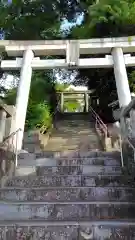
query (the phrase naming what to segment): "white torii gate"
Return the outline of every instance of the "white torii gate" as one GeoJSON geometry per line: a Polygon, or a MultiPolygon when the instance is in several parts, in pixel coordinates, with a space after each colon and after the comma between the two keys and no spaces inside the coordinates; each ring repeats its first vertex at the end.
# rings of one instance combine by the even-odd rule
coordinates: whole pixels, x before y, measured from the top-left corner
{"type": "Polygon", "coordinates": [[[77,40],[36,41],[16,41],[0,40],[0,49],[1,53],[6,52],[8,56],[15,57],[15,60],[1,60],[1,68],[4,70],[14,70],[21,69],[20,76],[20,80],[17,94],[16,105],[16,111],[15,118],[14,131],[21,128],[23,131],[19,133],[18,144],[18,150],[20,150],[22,146],[23,135],[25,122],[28,101],[30,86],[31,82],[32,70],[36,70],[60,68],[114,68],[114,72],[116,83],[118,96],[120,107],[127,106],[131,100],[131,96],[128,81],[127,75],[126,66],[135,66],[135,56],[131,56],[130,52],[131,53],[135,53],[135,37],[124,37],[120,38],[107,38],[99,39],[77,40]],[[87,56],[93,54],[101,54],[105,57],[97,58],[81,58],[81,55],[85,55],[87,56]],[[39,59],[44,56],[62,56],[62,59],[39,59]],[[65,57],[63,60],[63,56],[65,57]]]}

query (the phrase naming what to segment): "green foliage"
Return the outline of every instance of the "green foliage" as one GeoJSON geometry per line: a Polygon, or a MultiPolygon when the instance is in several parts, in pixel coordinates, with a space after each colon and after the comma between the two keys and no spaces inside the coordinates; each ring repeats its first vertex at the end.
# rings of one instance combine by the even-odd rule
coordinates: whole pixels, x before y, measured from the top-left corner
{"type": "Polygon", "coordinates": [[[31,87],[30,90],[30,94],[29,99],[32,99],[32,101],[36,102],[40,103],[38,102],[43,102],[45,100],[49,101],[50,95],[52,88],[53,80],[49,71],[37,72],[35,71],[32,77],[31,87]]]}
{"type": "MultiPolygon", "coordinates": [[[[35,72],[33,75],[32,79],[30,92],[28,106],[26,120],[26,126],[25,124],[26,129],[40,128],[43,130],[50,128],[52,124],[52,114],[53,116],[52,108],[52,104],[57,104],[52,101],[51,100],[51,94],[53,85],[51,76],[49,72],[45,72],[39,73],[35,72]]],[[[13,88],[6,93],[5,98],[6,103],[11,105],[15,105],[17,89],[13,88]]]]}
{"type": "MultiPolygon", "coordinates": [[[[79,13],[84,13],[84,19],[81,26],[77,27],[73,27],[72,31],[68,37],[77,39],[84,38],[93,38],[97,37],[101,38],[106,37],[130,36],[128,40],[130,44],[132,41],[132,36],[135,35],[135,0],[82,0],[78,1],[74,0],[51,0],[47,1],[43,0],[36,1],[22,0],[13,0],[12,4],[6,5],[1,3],[0,8],[0,31],[5,34],[5,39],[16,40],[31,40],[54,39],[58,39],[62,38],[60,31],[60,26],[63,19],[67,18],[72,22],[74,22],[79,13]]],[[[110,69],[80,69],[78,73],[75,84],[88,84],[89,88],[96,88],[96,93],[100,100],[100,106],[102,110],[107,109],[108,103],[118,98],[117,95],[113,71],[110,69]]],[[[48,72],[44,72],[35,73],[32,80],[29,104],[32,112],[34,108],[33,104],[38,106],[34,111],[38,111],[41,109],[38,104],[43,104],[45,101],[49,109],[45,111],[53,113],[56,102],[56,91],[62,91],[68,86],[65,85],[54,84],[52,75],[48,72]]],[[[132,91],[135,91],[134,83],[135,73],[132,73],[128,68],[129,82],[132,91]]],[[[6,101],[10,103],[14,103],[15,88],[8,92],[6,101]]],[[[68,108],[73,109],[75,102],[68,108]]],[[[29,105],[27,110],[29,111],[29,105]]]]}
{"type": "Polygon", "coordinates": [[[76,38],[84,38],[99,37],[124,36],[135,35],[135,2],[131,0],[100,0],[96,3],[91,2],[93,1],[86,1],[86,3],[84,7],[85,17],[84,16],[84,21],[81,27],[74,28],[73,31],[72,36],[76,38]]]}
{"type": "Polygon", "coordinates": [[[80,106],[80,103],[78,101],[74,100],[71,101],[70,99],[69,101],[65,101],[64,104],[64,110],[67,110],[67,112],[75,112],[75,110],[78,110],[80,106]]]}
{"type": "MultiPolygon", "coordinates": [[[[1,33],[5,33],[4,34],[5,39],[14,40],[32,40],[53,39],[57,39],[61,38],[60,29],[61,19],[67,16],[71,18],[75,14],[74,9],[76,5],[75,1],[69,0],[51,0],[47,1],[41,0],[37,1],[21,0],[14,0],[9,4],[0,4],[0,27],[1,33]]],[[[37,127],[44,128],[49,127],[52,123],[52,116],[55,109],[56,103],[57,105],[55,86],[53,79],[52,71],[50,72],[43,71],[41,72],[36,72],[33,74],[30,92],[28,107],[26,122],[26,127],[29,128],[37,127]]],[[[7,92],[5,97],[5,101],[9,104],[15,104],[16,92],[15,88],[7,92]]]]}
{"type": "MultiPolygon", "coordinates": [[[[80,27],[74,27],[71,34],[70,38],[76,38],[80,39],[85,38],[87,39],[94,38],[113,37],[128,36],[128,40],[131,45],[132,41],[132,38],[135,34],[135,0],[101,0],[97,1],[87,0],[88,1],[80,0],[83,5],[84,19],[80,27]]],[[[78,71],[78,75],[75,81],[76,84],[88,84],[89,89],[94,89],[96,90],[95,94],[98,96],[100,104],[99,108],[102,112],[104,116],[108,117],[107,121],[110,120],[110,115],[111,117],[110,110],[108,113],[108,104],[118,98],[116,88],[114,73],[112,69],[81,69],[78,71]]],[[[131,90],[135,92],[135,75],[134,71],[131,75],[132,69],[127,68],[128,73],[130,86],[131,90]]],[[[97,55],[96,57],[101,57],[97,55]]]]}
{"type": "Polygon", "coordinates": [[[129,76],[129,81],[130,87],[132,92],[135,93],[135,71],[132,71],[130,75],[129,76]]]}
{"type": "Polygon", "coordinates": [[[3,6],[1,9],[0,13],[4,11],[3,16],[5,13],[5,18],[2,19],[4,19],[1,23],[0,25],[1,29],[5,31],[5,35],[6,39],[19,40],[38,39],[43,38],[45,37],[44,33],[45,29],[47,31],[51,30],[51,34],[53,37],[53,33],[54,25],[56,25],[57,27],[58,21],[58,12],[53,10],[53,8],[52,1],[47,1],[45,5],[43,2],[45,1],[26,1],[18,0],[7,6],[3,6]],[[5,20],[6,17],[6,22],[5,20]]]}
{"type": "Polygon", "coordinates": [[[50,112],[50,109],[47,103],[39,103],[31,102],[28,106],[27,114],[26,125],[26,129],[31,129],[38,128],[43,132],[47,130],[51,127],[52,123],[52,116],[50,112]]]}
{"type": "Polygon", "coordinates": [[[8,4],[0,4],[0,27],[1,31],[4,31],[6,39],[15,40],[29,40],[52,39],[56,39],[61,38],[59,29],[60,29],[61,20],[67,16],[71,21],[75,14],[75,10],[79,7],[76,1],[72,0],[66,1],[68,0],[51,0],[47,1],[43,0],[34,1],[26,0],[12,0],[12,3],[8,4]]]}
{"type": "Polygon", "coordinates": [[[8,105],[15,105],[16,101],[17,89],[15,88],[8,90],[7,93],[6,93],[4,98],[5,100],[8,105]]]}
{"type": "Polygon", "coordinates": [[[56,91],[61,92],[62,92],[67,88],[69,87],[69,84],[65,83],[64,84],[56,82],[55,85],[55,87],[56,91]]]}

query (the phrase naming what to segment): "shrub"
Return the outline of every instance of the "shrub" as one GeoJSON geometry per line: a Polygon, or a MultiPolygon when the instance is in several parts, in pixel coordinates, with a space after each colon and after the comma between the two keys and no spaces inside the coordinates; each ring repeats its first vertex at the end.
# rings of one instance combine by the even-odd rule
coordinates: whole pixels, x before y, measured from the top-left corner
{"type": "Polygon", "coordinates": [[[52,114],[50,113],[50,109],[48,104],[46,103],[36,103],[32,102],[34,103],[29,104],[27,112],[26,123],[25,127],[27,128],[25,129],[32,129],[37,128],[44,132],[48,129],[51,128],[52,124],[52,114]]]}

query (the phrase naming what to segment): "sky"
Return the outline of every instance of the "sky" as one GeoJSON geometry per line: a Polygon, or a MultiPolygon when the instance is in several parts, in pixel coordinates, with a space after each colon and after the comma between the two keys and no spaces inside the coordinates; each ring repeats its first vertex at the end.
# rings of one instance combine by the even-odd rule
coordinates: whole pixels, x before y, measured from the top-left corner
{"type": "Polygon", "coordinates": [[[79,15],[76,20],[76,22],[72,23],[65,19],[62,24],[61,26],[61,30],[64,30],[62,31],[66,30],[70,30],[73,26],[80,25],[81,25],[82,22],[84,17],[83,14],[81,15],[79,15]]]}

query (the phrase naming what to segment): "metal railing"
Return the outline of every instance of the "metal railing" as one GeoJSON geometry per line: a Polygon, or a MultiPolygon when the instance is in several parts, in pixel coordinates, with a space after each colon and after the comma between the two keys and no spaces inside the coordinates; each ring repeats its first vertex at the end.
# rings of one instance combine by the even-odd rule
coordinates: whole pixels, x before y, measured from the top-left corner
{"type": "Polygon", "coordinates": [[[1,177],[2,177],[7,174],[7,173],[10,169],[12,164],[15,166],[13,167],[17,167],[18,163],[18,135],[20,131],[23,131],[20,128],[19,129],[9,135],[8,137],[4,138],[3,142],[1,143],[0,144],[0,165],[1,177]]]}
{"type": "Polygon", "coordinates": [[[55,110],[53,114],[53,126],[56,127],[57,117],[57,113],[61,112],[60,111],[60,99],[58,99],[57,104],[55,110]]]}
{"type": "Polygon", "coordinates": [[[99,116],[90,105],[89,108],[89,109],[93,116],[95,120],[95,127],[96,131],[100,130],[100,131],[104,136],[106,139],[108,135],[108,129],[106,125],[99,116]]]}

